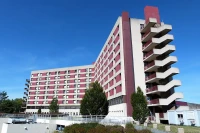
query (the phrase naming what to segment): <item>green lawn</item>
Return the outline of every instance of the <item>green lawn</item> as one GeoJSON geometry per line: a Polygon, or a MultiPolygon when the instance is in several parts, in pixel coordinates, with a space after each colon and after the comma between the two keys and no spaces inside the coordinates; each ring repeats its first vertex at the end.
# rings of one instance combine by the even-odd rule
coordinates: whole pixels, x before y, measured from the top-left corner
{"type": "MultiPolygon", "coordinates": [[[[184,132],[187,133],[200,133],[200,127],[185,126],[170,125],[171,131],[173,133],[178,133],[178,128],[184,128],[184,132]]],[[[162,124],[158,124],[158,128],[157,126],[158,130],[162,130],[165,131],[165,126],[167,125],[162,124]]],[[[153,128],[153,124],[148,124],[149,129],[150,128],[153,128]]]]}

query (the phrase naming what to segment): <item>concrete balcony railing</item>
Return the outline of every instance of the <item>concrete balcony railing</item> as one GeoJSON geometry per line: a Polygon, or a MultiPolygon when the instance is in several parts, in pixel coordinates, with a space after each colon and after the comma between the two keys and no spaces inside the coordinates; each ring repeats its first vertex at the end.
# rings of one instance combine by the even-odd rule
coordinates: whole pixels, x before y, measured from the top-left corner
{"type": "Polygon", "coordinates": [[[157,23],[157,19],[155,18],[149,18],[146,23],[145,23],[143,28],[141,29],[141,33],[145,33],[148,29],[151,29],[149,28],[153,26],[157,23]]]}
{"type": "Polygon", "coordinates": [[[169,54],[174,51],[175,51],[175,46],[173,45],[167,45],[161,49],[153,49],[150,51],[144,54],[143,61],[151,61],[156,59],[156,57],[158,57],[160,55],[165,54],[163,53],[168,54],[169,54]]]}
{"type": "Polygon", "coordinates": [[[179,80],[173,80],[171,81],[165,85],[157,85],[150,87],[146,89],[146,94],[152,94],[162,92],[166,92],[171,89],[171,88],[180,86],[181,85],[181,81],[179,80]]]}
{"type": "Polygon", "coordinates": [[[144,52],[145,50],[146,52],[152,49],[156,46],[162,43],[163,44],[167,44],[174,40],[174,39],[173,35],[167,34],[159,38],[153,38],[148,41],[145,43],[144,44],[142,48],[144,52]]]}
{"type": "Polygon", "coordinates": [[[150,72],[158,70],[157,69],[157,68],[162,67],[166,65],[170,65],[176,62],[177,62],[177,58],[174,56],[169,56],[163,60],[154,60],[144,66],[144,67],[145,72],[150,72]]]}
{"type": "Polygon", "coordinates": [[[167,120],[168,118],[168,117],[167,113],[159,113],[159,116],[160,120],[167,120]]]}
{"type": "Polygon", "coordinates": [[[164,72],[156,72],[150,75],[145,78],[147,84],[148,83],[152,83],[158,81],[158,80],[168,78],[166,77],[171,76],[179,73],[179,69],[177,68],[170,68],[164,72]]]}
{"type": "Polygon", "coordinates": [[[173,93],[172,95],[167,98],[160,98],[151,100],[147,102],[148,104],[148,106],[164,106],[168,105],[174,101],[178,99],[182,99],[183,98],[183,94],[181,93],[173,93]]]}
{"type": "Polygon", "coordinates": [[[158,27],[152,27],[147,31],[146,32],[142,37],[142,42],[146,42],[153,37],[158,34],[166,35],[168,32],[172,30],[172,26],[170,25],[162,25],[158,27]]]}

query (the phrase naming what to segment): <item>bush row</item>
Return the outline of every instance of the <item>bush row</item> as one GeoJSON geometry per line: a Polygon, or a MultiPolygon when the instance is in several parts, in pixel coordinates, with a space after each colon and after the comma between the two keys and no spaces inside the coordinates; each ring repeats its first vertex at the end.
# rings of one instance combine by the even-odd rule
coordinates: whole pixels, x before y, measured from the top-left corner
{"type": "Polygon", "coordinates": [[[121,126],[115,125],[117,126],[106,126],[96,123],[86,123],[88,124],[83,123],[81,124],[75,124],[68,126],[65,127],[63,132],[66,133],[151,133],[151,131],[147,130],[138,130],[138,131],[134,128],[133,124],[129,123],[125,125],[127,126],[125,128],[121,126]]]}

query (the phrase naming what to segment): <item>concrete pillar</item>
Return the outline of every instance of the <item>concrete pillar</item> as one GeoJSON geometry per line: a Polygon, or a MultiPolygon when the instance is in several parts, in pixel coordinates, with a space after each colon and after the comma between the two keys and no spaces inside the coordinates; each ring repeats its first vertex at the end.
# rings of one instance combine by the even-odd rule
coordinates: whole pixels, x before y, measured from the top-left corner
{"type": "Polygon", "coordinates": [[[157,124],[153,124],[153,128],[157,129],[157,124]]]}
{"type": "Polygon", "coordinates": [[[165,131],[170,132],[170,126],[165,126],[165,131]]]}
{"type": "Polygon", "coordinates": [[[178,128],[178,133],[184,133],[184,129],[182,128],[178,128]]]}
{"type": "Polygon", "coordinates": [[[144,123],[144,126],[147,127],[147,123],[144,123]]]}

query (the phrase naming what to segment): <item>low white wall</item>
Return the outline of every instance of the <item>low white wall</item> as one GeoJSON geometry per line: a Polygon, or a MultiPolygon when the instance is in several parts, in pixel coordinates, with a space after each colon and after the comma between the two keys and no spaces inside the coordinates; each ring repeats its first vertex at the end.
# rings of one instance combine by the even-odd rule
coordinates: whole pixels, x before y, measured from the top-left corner
{"type": "Polygon", "coordinates": [[[109,111],[108,116],[127,116],[127,112],[126,108],[127,110],[126,105],[127,107],[126,103],[121,103],[123,104],[120,104],[109,106],[109,111]]]}
{"type": "Polygon", "coordinates": [[[55,131],[55,129],[51,129],[49,128],[49,124],[8,124],[4,123],[2,127],[1,133],[37,133],[35,132],[40,133],[47,133],[55,131]]]}

